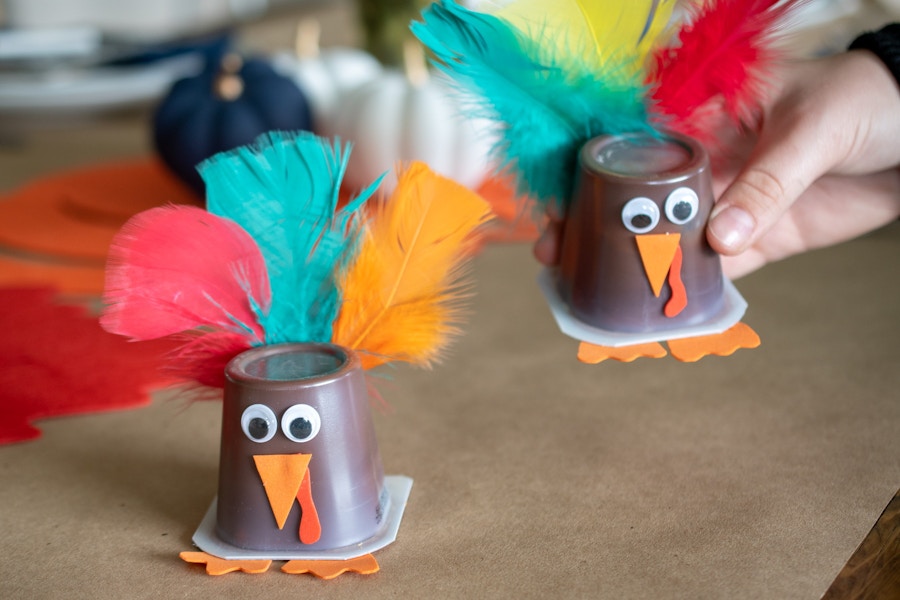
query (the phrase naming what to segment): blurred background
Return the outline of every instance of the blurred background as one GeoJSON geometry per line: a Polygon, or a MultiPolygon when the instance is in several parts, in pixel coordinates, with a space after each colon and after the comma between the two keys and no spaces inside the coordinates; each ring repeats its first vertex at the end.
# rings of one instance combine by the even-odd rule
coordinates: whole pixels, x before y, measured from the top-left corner
{"type": "MultiPolygon", "coordinates": [[[[423,0],[100,0],[0,0],[0,190],[9,189],[53,168],[55,160],[67,166],[93,160],[158,152],[180,177],[196,188],[188,163],[200,154],[247,142],[262,126],[298,127],[363,143],[369,136],[384,135],[340,112],[359,112],[360,95],[382,104],[406,97],[391,78],[395,71],[425,71],[423,58],[409,58],[407,24],[427,2],[423,0]],[[193,104],[232,102],[238,97],[271,95],[266,77],[250,82],[235,63],[221,63],[226,53],[262,63],[296,83],[309,110],[308,121],[266,123],[275,103],[258,103],[256,116],[263,119],[243,132],[234,131],[240,117],[219,115],[217,128],[229,127],[227,139],[169,157],[171,147],[184,145],[178,136],[214,136],[212,124],[202,131],[174,132],[173,125],[156,120],[161,104],[167,100],[175,83],[186,78],[207,77],[210,98],[191,97],[193,104]],[[91,150],[69,152],[68,144],[91,150]],[[221,83],[229,68],[236,77],[221,83]],[[45,157],[40,163],[33,160],[35,152],[45,157]],[[352,89],[370,85],[365,93],[352,89]],[[376,74],[374,64],[387,69],[376,74]]],[[[858,32],[900,17],[900,0],[812,0],[796,21],[791,41],[803,55],[819,55],[842,50],[858,32]]],[[[471,173],[473,167],[436,167],[475,186],[484,173],[471,173]]],[[[489,9],[502,1],[468,0],[469,7],[489,9]]],[[[393,129],[405,131],[414,127],[399,115],[393,129]]],[[[367,179],[381,164],[360,169],[359,180],[367,179]]],[[[479,147],[472,153],[479,157],[485,143],[466,141],[479,147]]],[[[183,104],[187,101],[182,93],[175,99],[183,104]]],[[[383,146],[372,152],[385,155],[383,146]]]]}
{"type": "Polygon", "coordinates": [[[213,47],[227,38],[229,44],[253,52],[269,53],[293,48],[299,20],[308,17],[318,19],[330,44],[360,45],[362,41],[355,2],[347,0],[162,0],[154,3],[110,0],[1,0],[0,5],[0,130],[13,130],[76,122],[78,118],[133,107],[147,108],[162,98],[176,80],[200,73],[213,47]]]}

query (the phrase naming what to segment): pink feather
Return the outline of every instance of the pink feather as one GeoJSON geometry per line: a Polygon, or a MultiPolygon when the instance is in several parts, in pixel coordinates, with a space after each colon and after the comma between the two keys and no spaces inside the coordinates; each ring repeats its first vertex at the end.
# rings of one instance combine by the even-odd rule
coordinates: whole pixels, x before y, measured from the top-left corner
{"type": "Polygon", "coordinates": [[[223,388],[225,384],[225,368],[229,361],[243,351],[250,349],[251,345],[246,336],[226,331],[217,331],[197,334],[167,356],[165,372],[177,379],[191,381],[213,388],[223,388]]]}
{"type": "Polygon", "coordinates": [[[137,340],[153,339],[201,327],[229,332],[247,340],[247,345],[262,343],[264,334],[257,320],[254,304],[264,311],[269,305],[269,283],[264,259],[254,240],[238,224],[195,207],[183,206],[169,206],[151,209],[133,217],[114,238],[110,249],[103,300],[106,305],[100,324],[108,331],[137,340]]]}
{"type": "Polygon", "coordinates": [[[666,126],[704,141],[714,140],[722,111],[734,125],[754,119],[759,112],[767,90],[766,73],[778,55],[771,42],[788,12],[805,0],[707,0],[683,27],[672,45],[658,49],[651,58],[651,97],[655,105],[654,110],[666,126]]]}

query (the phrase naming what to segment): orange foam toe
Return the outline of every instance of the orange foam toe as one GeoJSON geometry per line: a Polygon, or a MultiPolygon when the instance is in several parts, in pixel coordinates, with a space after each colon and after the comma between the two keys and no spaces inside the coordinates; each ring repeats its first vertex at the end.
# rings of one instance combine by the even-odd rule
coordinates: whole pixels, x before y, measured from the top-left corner
{"type": "Polygon", "coordinates": [[[578,353],[578,359],[582,362],[588,364],[597,364],[605,360],[610,359],[626,362],[630,362],[642,357],[653,358],[663,358],[667,353],[662,345],[656,342],[618,347],[609,347],[582,341],[579,346],[578,353]]]}
{"type": "Polygon", "coordinates": [[[190,552],[186,551],[179,554],[180,558],[186,562],[197,564],[205,564],[206,568],[206,572],[210,575],[221,575],[232,572],[237,571],[254,574],[266,572],[273,561],[269,560],[227,560],[219,558],[203,552],[190,552]]]}
{"type": "Polygon", "coordinates": [[[378,572],[379,566],[375,558],[371,553],[362,556],[345,560],[291,560],[284,564],[281,570],[286,573],[293,574],[302,574],[307,573],[323,579],[332,579],[346,572],[353,572],[366,575],[378,572]]]}
{"type": "Polygon", "coordinates": [[[707,355],[727,356],[742,348],[754,348],[760,346],[760,339],[754,330],[744,323],[738,323],[729,329],[719,334],[674,340],[668,340],[668,346],[674,358],[684,362],[694,362],[707,355]]]}

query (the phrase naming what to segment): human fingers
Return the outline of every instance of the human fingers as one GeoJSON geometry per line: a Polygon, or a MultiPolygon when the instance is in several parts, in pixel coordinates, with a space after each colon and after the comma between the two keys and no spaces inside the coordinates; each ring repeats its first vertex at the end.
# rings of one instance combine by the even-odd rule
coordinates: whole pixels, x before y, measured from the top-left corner
{"type": "Polygon", "coordinates": [[[736,256],[722,256],[723,270],[728,277],[734,279],[749,273],[768,263],[810,250],[847,241],[892,222],[900,216],[900,170],[889,169],[875,174],[856,176],[826,176],[820,179],[803,194],[777,223],[751,247],[736,256]]]}
{"type": "Polygon", "coordinates": [[[896,82],[880,61],[868,52],[856,51],[821,60],[795,64],[784,69],[785,79],[769,111],[764,118],[755,149],[731,185],[727,187],[711,214],[708,231],[709,243],[722,254],[733,255],[745,251],[767,232],[813,182],[826,173],[851,174],[873,173],[898,164],[900,157],[896,140],[900,134],[900,100],[896,82]]]}
{"type": "Polygon", "coordinates": [[[543,230],[540,236],[533,246],[533,253],[538,262],[547,266],[553,266],[559,263],[560,256],[560,252],[563,224],[563,218],[557,209],[550,209],[547,213],[547,221],[543,230]]]}
{"type": "Polygon", "coordinates": [[[831,168],[836,160],[829,148],[822,146],[818,120],[811,119],[790,120],[783,116],[773,115],[773,122],[765,127],[755,151],[737,177],[724,191],[710,214],[707,230],[707,237],[712,247],[721,254],[732,255],[745,251],[764,235],[812,183],[831,168]]]}

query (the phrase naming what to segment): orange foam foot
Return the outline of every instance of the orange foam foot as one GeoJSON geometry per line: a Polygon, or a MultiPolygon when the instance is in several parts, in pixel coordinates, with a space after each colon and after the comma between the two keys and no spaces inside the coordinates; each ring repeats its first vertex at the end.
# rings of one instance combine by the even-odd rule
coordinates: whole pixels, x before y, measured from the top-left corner
{"type": "Polygon", "coordinates": [[[293,574],[300,574],[307,573],[323,579],[332,579],[346,572],[354,572],[365,575],[373,574],[379,571],[379,566],[375,558],[371,553],[362,556],[345,560],[291,560],[284,564],[281,570],[286,573],[293,574]]]}
{"type": "Polygon", "coordinates": [[[596,364],[608,359],[612,359],[624,362],[630,362],[642,357],[653,358],[663,358],[667,353],[662,345],[656,342],[618,347],[610,347],[597,345],[582,341],[579,346],[577,358],[582,362],[588,364],[596,364]]]}
{"type": "Polygon", "coordinates": [[[674,358],[684,362],[694,362],[709,355],[727,356],[742,348],[754,348],[760,346],[760,339],[754,330],[744,323],[739,323],[719,334],[667,341],[668,347],[674,358]]]}
{"type": "Polygon", "coordinates": [[[195,564],[205,564],[207,574],[212,575],[221,575],[232,572],[237,571],[254,574],[266,572],[273,561],[269,560],[227,560],[219,558],[203,552],[190,552],[186,551],[179,554],[180,558],[187,562],[195,564]]]}

